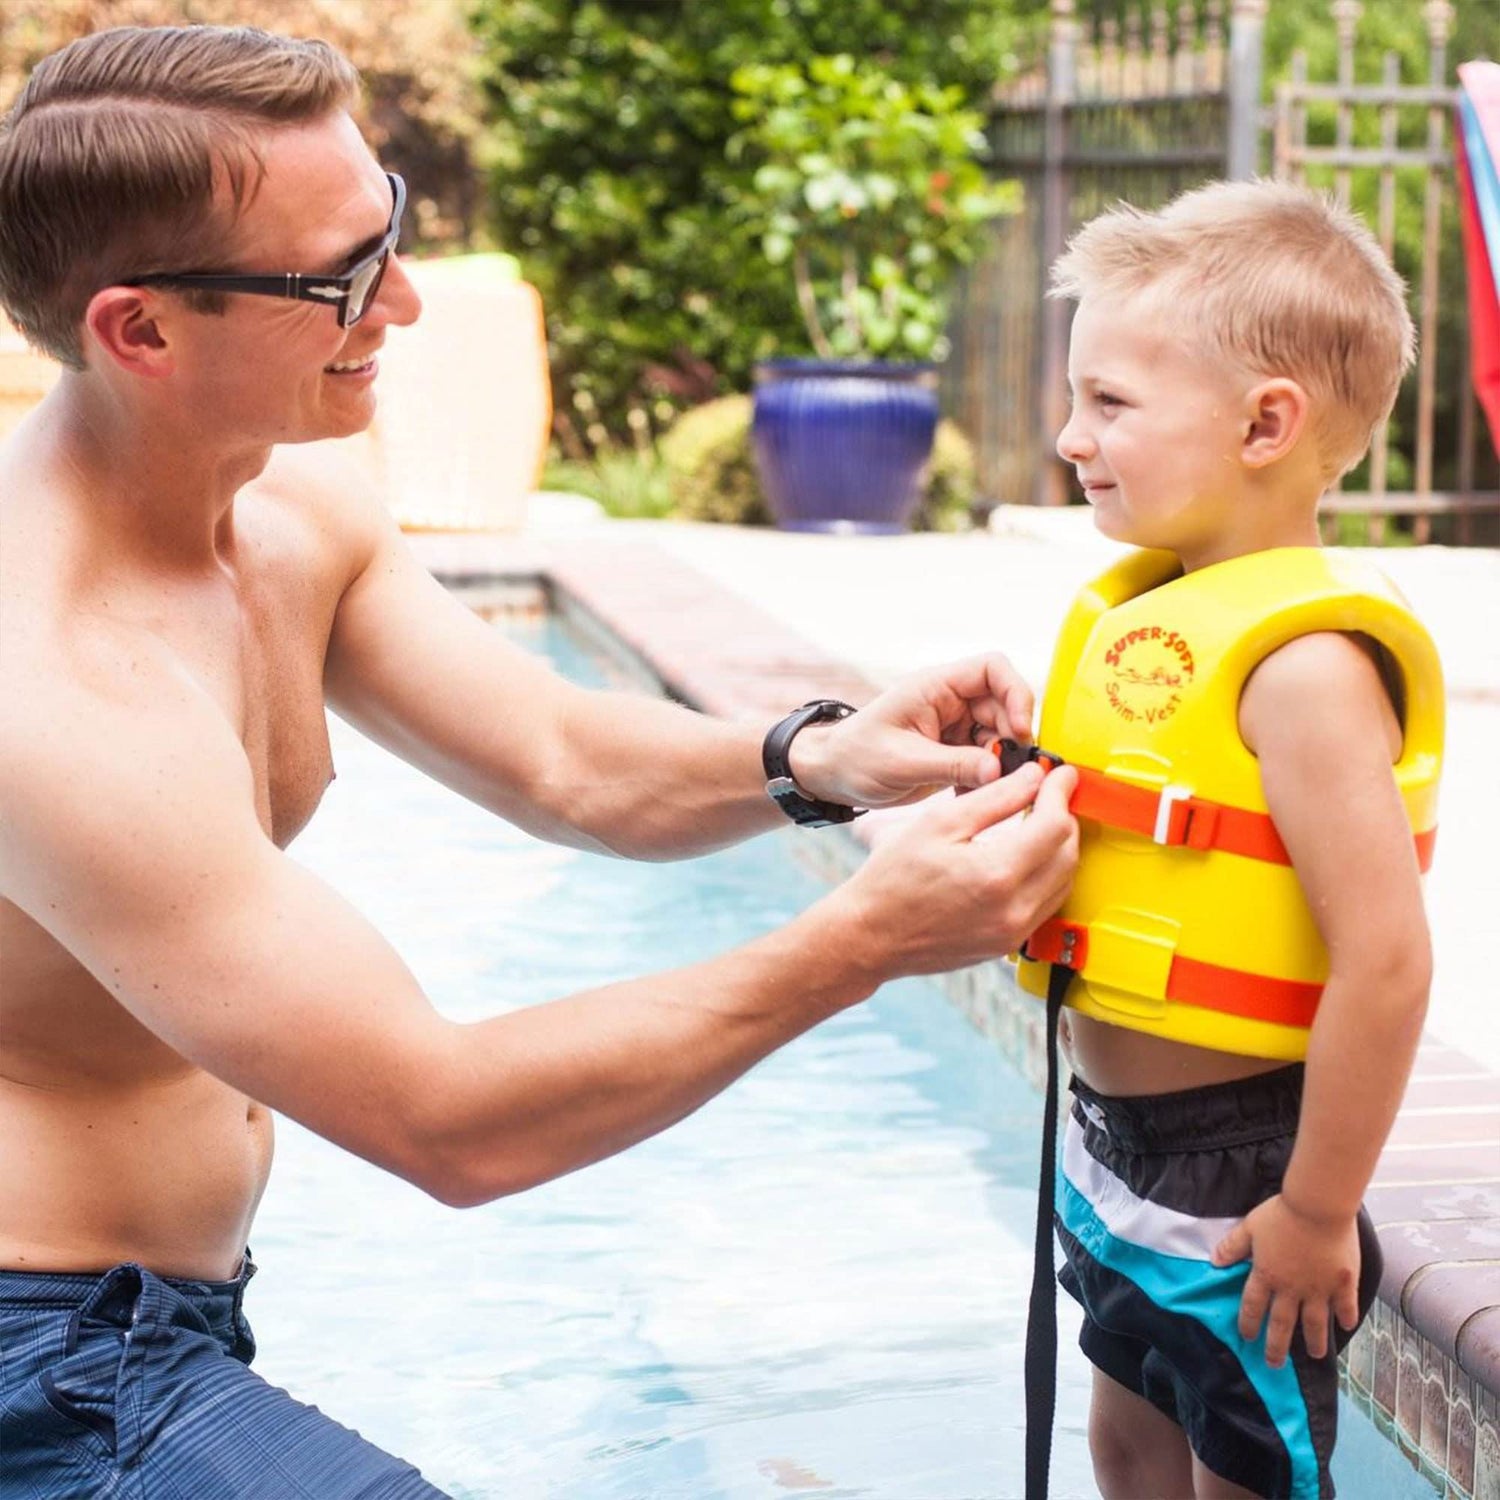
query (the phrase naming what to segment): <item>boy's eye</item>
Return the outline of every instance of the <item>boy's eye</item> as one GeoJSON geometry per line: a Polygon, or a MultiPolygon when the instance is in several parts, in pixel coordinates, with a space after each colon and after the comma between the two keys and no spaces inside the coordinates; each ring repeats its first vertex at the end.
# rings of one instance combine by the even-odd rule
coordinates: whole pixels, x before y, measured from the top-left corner
{"type": "Polygon", "coordinates": [[[1108,391],[1098,390],[1094,393],[1095,402],[1100,406],[1110,408],[1117,407],[1123,404],[1118,397],[1108,391]]]}

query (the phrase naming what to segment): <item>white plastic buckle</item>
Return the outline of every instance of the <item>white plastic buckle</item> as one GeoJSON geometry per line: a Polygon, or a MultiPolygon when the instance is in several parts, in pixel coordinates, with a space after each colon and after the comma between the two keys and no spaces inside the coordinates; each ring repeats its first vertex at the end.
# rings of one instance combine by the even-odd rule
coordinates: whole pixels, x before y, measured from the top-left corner
{"type": "Polygon", "coordinates": [[[1172,810],[1174,805],[1191,800],[1193,794],[1191,789],[1177,784],[1170,784],[1163,787],[1160,794],[1155,825],[1152,836],[1154,842],[1160,845],[1167,845],[1174,842],[1170,837],[1172,810]]]}

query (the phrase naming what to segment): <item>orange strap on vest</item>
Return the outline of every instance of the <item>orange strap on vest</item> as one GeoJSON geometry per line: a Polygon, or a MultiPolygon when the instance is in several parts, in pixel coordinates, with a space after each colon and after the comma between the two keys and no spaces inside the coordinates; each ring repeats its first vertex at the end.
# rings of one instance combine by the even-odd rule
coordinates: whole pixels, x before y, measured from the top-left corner
{"type": "MultiPolygon", "coordinates": [[[[1322,992],[1322,985],[1257,974],[1174,955],[1168,974],[1164,998],[1225,1014],[1306,1029],[1311,1026],[1322,992]]],[[[1085,925],[1052,918],[1037,929],[1025,943],[1022,954],[1029,959],[1081,970],[1086,964],[1089,932],[1085,925]]]]}
{"type": "MultiPolygon", "coordinates": [[[[1269,815],[1195,797],[1185,788],[1171,785],[1158,789],[1135,785],[1073,762],[1079,780],[1069,808],[1077,816],[1140,834],[1160,844],[1204,850],[1219,850],[1271,863],[1289,865],[1292,861],[1269,815]]],[[[1425,872],[1431,865],[1436,834],[1436,827],[1415,835],[1419,867],[1425,872]]]]}

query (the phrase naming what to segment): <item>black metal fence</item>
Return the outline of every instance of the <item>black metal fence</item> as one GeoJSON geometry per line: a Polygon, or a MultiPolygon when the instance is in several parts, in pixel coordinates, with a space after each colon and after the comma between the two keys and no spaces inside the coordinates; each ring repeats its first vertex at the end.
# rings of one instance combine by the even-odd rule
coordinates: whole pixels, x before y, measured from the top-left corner
{"type": "Polygon", "coordinates": [[[994,172],[1023,184],[1023,208],[996,226],[990,248],[965,277],[953,323],[944,399],[976,443],[982,491],[994,499],[1058,505],[1069,498],[1069,476],[1052,451],[1052,437],[1065,419],[1068,307],[1044,298],[1047,269],[1075,228],[1115,200],[1152,208],[1200,181],[1262,172],[1314,182],[1368,210],[1382,242],[1409,280],[1422,339],[1421,363],[1398,410],[1400,454],[1382,431],[1368,463],[1324,506],[1331,523],[1350,510],[1368,516],[1372,539],[1378,539],[1390,515],[1409,516],[1420,540],[1443,515],[1443,533],[1457,540],[1477,539],[1492,527],[1500,495],[1458,349],[1444,348],[1465,326],[1462,277],[1442,272],[1459,251],[1453,216],[1451,117],[1457,94],[1448,81],[1446,46],[1453,13],[1448,0],[1425,0],[1422,11],[1431,45],[1427,78],[1404,84],[1396,58],[1387,55],[1377,84],[1357,81],[1354,64],[1358,0],[1328,0],[1327,23],[1337,34],[1336,78],[1312,81],[1305,58],[1294,58],[1288,76],[1274,81],[1274,106],[1263,105],[1263,34],[1269,0],[1198,0],[1124,14],[1102,3],[1080,18],[1074,0],[1052,0],[1047,54],[993,100],[990,130],[994,172]],[[1416,170],[1423,178],[1417,191],[1402,179],[1416,170]],[[1439,369],[1447,371],[1449,388],[1439,391],[1439,369]]]}

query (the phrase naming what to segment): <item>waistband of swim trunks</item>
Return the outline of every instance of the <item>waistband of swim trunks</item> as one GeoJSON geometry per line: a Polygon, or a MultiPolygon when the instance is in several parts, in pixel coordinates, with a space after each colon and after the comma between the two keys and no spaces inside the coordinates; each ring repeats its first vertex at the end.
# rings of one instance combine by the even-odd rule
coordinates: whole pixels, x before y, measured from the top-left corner
{"type": "MultiPolygon", "coordinates": [[[[0,1270],[0,1306],[65,1308],[81,1304],[119,1266],[96,1272],[59,1272],[0,1270]]],[[[256,1268],[247,1250],[237,1277],[226,1281],[215,1281],[159,1276],[158,1280],[205,1310],[221,1303],[236,1306],[256,1268]]]]}
{"type": "Polygon", "coordinates": [[[1102,1095],[1075,1076],[1069,1084],[1085,1117],[1101,1127],[1122,1150],[1150,1154],[1220,1149],[1272,1139],[1296,1130],[1302,1097],[1304,1066],[1298,1063],[1242,1079],[1156,1095],[1116,1096],[1102,1095]]]}

